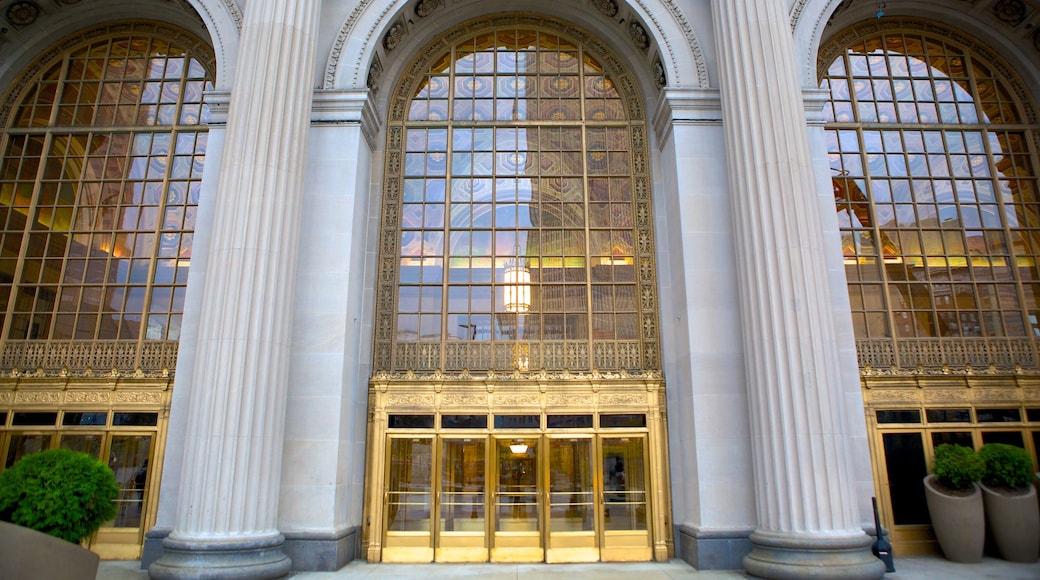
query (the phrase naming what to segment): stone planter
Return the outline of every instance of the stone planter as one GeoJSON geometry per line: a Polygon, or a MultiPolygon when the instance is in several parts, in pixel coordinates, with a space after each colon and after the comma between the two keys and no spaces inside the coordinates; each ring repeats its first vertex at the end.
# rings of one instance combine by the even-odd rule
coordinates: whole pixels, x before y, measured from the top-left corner
{"type": "Polygon", "coordinates": [[[982,560],[985,541],[985,520],[983,498],[980,488],[976,484],[971,495],[961,496],[946,495],[937,488],[934,475],[928,475],[924,480],[925,494],[934,532],[946,558],[952,561],[964,563],[976,563],[982,560]]]}
{"type": "Polygon", "coordinates": [[[0,578],[10,579],[31,578],[45,578],[49,580],[95,580],[99,564],[99,556],[80,546],[52,536],[6,522],[0,522],[0,578]]]}
{"type": "Polygon", "coordinates": [[[1002,557],[1008,561],[1031,563],[1036,561],[1040,555],[1040,514],[1036,488],[1031,486],[1008,492],[993,489],[981,484],[983,492],[987,523],[996,545],[1002,557]]]}

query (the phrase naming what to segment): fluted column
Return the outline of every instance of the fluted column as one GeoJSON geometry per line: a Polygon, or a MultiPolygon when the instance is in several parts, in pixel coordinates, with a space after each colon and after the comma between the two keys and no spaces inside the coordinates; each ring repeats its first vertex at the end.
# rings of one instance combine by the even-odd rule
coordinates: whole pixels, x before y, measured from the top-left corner
{"type": "Polygon", "coordinates": [[[276,528],[288,376],[289,341],[306,146],[311,110],[313,64],[320,0],[251,0],[247,6],[229,107],[226,136],[215,203],[210,253],[206,271],[194,365],[190,386],[188,426],[173,530],[163,543],[164,555],[148,569],[153,578],[278,578],[288,573],[292,564],[281,550],[283,538],[276,528]]]}
{"type": "Polygon", "coordinates": [[[771,578],[881,578],[885,566],[870,553],[871,540],[860,527],[852,485],[852,470],[848,459],[835,330],[823,246],[822,222],[817,203],[805,115],[795,66],[794,47],[784,0],[714,0],[712,6],[719,58],[720,84],[730,183],[750,415],[758,526],[751,536],[752,551],[744,560],[745,569],[753,575],[771,578]]]}

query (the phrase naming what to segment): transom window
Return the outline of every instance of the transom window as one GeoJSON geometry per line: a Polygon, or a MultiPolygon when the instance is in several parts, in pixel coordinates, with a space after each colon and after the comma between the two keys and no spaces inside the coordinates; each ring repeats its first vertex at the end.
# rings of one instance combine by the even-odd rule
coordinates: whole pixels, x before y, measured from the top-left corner
{"type": "Polygon", "coordinates": [[[385,267],[398,284],[380,299],[380,312],[387,313],[377,343],[383,342],[394,367],[455,369],[642,368],[642,339],[657,337],[651,260],[645,126],[635,100],[622,98],[612,73],[582,44],[549,30],[505,26],[474,35],[431,57],[400,91],[401,120],[391,119],[383,234],[393,230],[393,251],[384,245],[385,267]]]}
{"type": "Polygon", "coordinates": [[[1037,130],[1026,123],[1021,101],[1006,80],[1013,75],[992,58],[983,57],[981,47],[967,47],[923,31],[908,29],[866,35],[825,64],[822,87],[831,90],[831,101],[826,110],[828,147],[855,329],[858,338],[1019,337],[1040,335],[1039,321],[1040,282],[1037,263],[1040,210],[1037,199],[1036,152],[1031,150],[1029,132],[1037,130]]]}
{"type": "Polygon", "coordinates": [[[202,103],[203,91],[211,86],[202,44],[188,48],[159,26],[129,26],[127,32],[83,39],[65,52],[44,57],[39,73],[23,82],[17,106],[7,112],[0,165],[0,309],[5,313],[5,339],[178,339],[207,137],[205,126],[208,111],[202,103]]]}

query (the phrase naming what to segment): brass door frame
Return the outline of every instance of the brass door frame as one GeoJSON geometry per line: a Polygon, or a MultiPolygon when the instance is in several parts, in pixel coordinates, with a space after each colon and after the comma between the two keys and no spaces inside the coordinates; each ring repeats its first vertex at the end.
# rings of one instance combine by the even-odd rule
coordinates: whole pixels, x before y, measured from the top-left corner
{"type": "Polygon", "coordinates": [[[546,535],[546,485],[547,479],[546,454],[542,448],[546,439],[540,431],[493,431],[489,436],[492,461],[488,469],[492,491],[489,497],[489,511],[493,514],[489,519],[490,545],[489,562],[541,562],[545,561],[546,535]],[[510,441],[534,440],[536,453],[534,463],[536,472],[534,478],[535,485],[536,519],[537,530],[534,534],[521,530],[497,530],[499,516],[497,500],[499,483],[502,475],[497,449],[500,443],[508,447],[510,441]],[[537,539],[537,545],[531,545],[533,537],[537,539]]]}
{"type": "Polygon", "coordinates": [[[435,488],[432,509],[437,511],[437,525],[433,526],[434,562],[487,562],[490,548],[492,517],[489,509],[490,505],[488,489],[491,451],[490,439],[486,433],[442,433],[436,435],[436,452],[440,456],[436,459],[435,488]],[[479,440],[483,443],[484,453],[484,480],[483,501],[484,517],[480,519],[482,523],[479,539],[480,546],[476,545],[478,541],[475,529],[464,531],[447,532],[441,529],[440,521],[441,503],[444,496],[443,483],[443,474],[447,466],[443,443],[450,440],[479,440]]]}
{"type": "Polygon", "coordinates": [[[554,531],[552,527],[551,469],[546,469],[543,484],[545,491],[545,563],[565,562],[570,563],[601,561],[601,553],[603,525],[602,510],[602,492],[603,486],[601,474],[595,459],[600,456],[599,435],[591,432],[548,432],[544,438],[547,444],[547,461],[551,462],[552,442],[556,440],[583,440],[589,442],[589,451],[593,520],[593,530],[589,532],[554,531]]]}
{"type": "Polygon", "coordinates": [[[386,434],[384,486],[382,496],[382,506],[388,506],[391,492],[390,485],[393,462],[390,455],[393,451],[392,441],[408,439],[416,440],[427,439],[430,443],[430,470],[428,499],[429,503],[429,515],[426,532],[414,531],[390,531],[390,509],[383,510],[380,522],[380,533],[382,537],[382,560],[388,562],[418,563],[434,561],[434,521],[436,505],[435,491],[434,487],[437,461],[437,445],[438,437],[432,433],[386,434]]]}
{"type": "MultiPolygon", "coordinates": [[[[488,437],[488,463],[492,452],[492,437],[538,437],[545,447],[556,437],[611,437],[636,435],[642,437],[647,486],[646,491],[649,549],[642,551],[639,559],[665,561],[674,555],[671,512],[664,382],[658,374],[648,372],[640,375],[564,375],[559,377],[541,373],[536,381],[518,376],[503,379],[497,375],[485,377],[405,374],[401,376],[378,374],[370,382],[368,435],[362,545],[366,559],[371,562],[384,561],[388,445],[393,437],[457,437],[488,437]],[[540,420],[538,429],[493,429],[495,416],[518,415],[539,415],[540,420]],[[441,417],[464,415],[486,417],[486,427],[460,429],[442,427],[441,417]],[[593,417],[586,426],[572,428],[550,427],[549,415],[585,415],[593,417]],[[640,418],[630,427],[602,427],[601,419],[626,415],[640,418]]],[[[543,467],[541,478],[543,519],[548,517],[544,492],[548,490],[548,477],[543,467]]],[[[492,535],[491,521],[493,508],[487,505],[488,537],[492,535]]],[[[599,488],[602,466],[597,463],[593,470],[599,488]]],[[[442,470],[442,460],[438,454],[434,470],[442,470]]],[[[438,559],[434,553],[423,561],[438,559]]],[[[443,445],[437,442],[437,455],[443,445]]],[[[606,559],[637,559],[630,557],[606,559]]]]}

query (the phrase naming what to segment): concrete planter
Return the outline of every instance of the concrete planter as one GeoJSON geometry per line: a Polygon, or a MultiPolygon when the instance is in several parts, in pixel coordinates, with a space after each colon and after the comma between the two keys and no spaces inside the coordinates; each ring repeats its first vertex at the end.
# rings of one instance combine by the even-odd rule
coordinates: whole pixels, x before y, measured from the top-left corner
{"type": "Polygon", "coordinates": [[[53,580],[96,580],[99,563],[99,556],[80,546],[52,536],[6,522],[0,522],[0,578],[10,579],[35,578],[53,580]]]}
{"type": "Polygon", "coordinates": [[[964,563],[976,563],[982,560],[985,541],[985,518],[982,492],[978,485],[974,485],[974,491],[968,496],[954,496],[945,494],[937,488],[934,475],[928,475],[924,480],[925,494],[934,532],[946,558],[952,561],[964,563]]]}
{"type": "Polygon", "coordinates": [[[1035,562],[1040,556],[1040,514],[1036,489],[1032,486],[1009,492],[993,489],[981,484],[983,492],[987,523],[998,549],[1005,560],[1029,563],[1035,562]]]}

